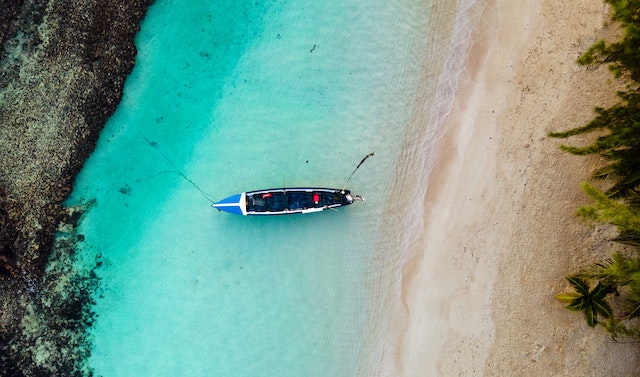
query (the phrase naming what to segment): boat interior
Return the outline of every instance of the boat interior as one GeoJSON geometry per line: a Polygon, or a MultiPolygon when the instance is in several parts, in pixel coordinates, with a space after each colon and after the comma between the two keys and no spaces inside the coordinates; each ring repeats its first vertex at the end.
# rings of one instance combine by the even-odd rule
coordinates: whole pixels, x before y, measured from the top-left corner
{"type": "Polygon", "coordinates": [[[343,198],[340,192],[336,192],[314,191],[310,192],[304,191],[286,191],[273,191],[253,193],[247,193],[247,212],[278,212],[302,210],[312,208],[322,208],[326,206],[344,205],[343,198]]]}

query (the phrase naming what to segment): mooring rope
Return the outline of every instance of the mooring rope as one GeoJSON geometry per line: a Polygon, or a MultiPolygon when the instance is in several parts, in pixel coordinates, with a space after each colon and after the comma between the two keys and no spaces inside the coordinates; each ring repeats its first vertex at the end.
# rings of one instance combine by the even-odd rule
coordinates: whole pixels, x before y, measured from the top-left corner
{"type": "Polygon", "coordinates": [[[183,173],[168,156],[163,153],[158,146],[157,142],[152,141],[144,136],[141,137],[163,157],[174,169],[172,172],[176,173],[188,182],[200,192],[204,198],[208,200],[209,202],[214,203],[210,196],[205,192],[192,180],[183,173]]]}

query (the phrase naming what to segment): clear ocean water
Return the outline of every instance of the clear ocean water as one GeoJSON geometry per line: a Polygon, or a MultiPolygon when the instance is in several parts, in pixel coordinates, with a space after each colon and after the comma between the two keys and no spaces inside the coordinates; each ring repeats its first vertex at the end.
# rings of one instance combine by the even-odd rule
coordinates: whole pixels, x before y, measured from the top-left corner
{"type": "Polygon", "coordinates": [[[390,305],[399,300],[402,262],[422,218],[422,200],[439,122],[448,112],[468,37],[465,2],[407,0],[253,1],[157,0],[149,11],[136,40],[139,52],[134,70],[126,82],[124,98],[101,135],[98,146],[81,173],[67,205],[96,200],[79,227],[85,238],[79,253],[91,264],[98,254],[104,262],[97,272],[103,280],[94,310],[98,316],[92,331],[94,347],[89,363],[98,376],[368,376],[391,373],[385,364],[392,342],[390,305]],[[356,173],[347,187],[368,199],[336,212],[267,218],[243,217],[214,211],[205,195],[217,200],[245,190],[289,186],[341,187],[358,162],[369,152],[376,152],[356,173]]]}

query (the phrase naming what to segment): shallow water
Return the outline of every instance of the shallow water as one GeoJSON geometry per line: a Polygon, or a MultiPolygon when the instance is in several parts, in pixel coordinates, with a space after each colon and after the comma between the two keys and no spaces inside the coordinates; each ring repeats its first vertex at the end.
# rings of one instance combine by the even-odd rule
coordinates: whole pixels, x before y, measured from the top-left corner
{"type": "MultiPolygon", "coordinates": [[[[96,149],[77,180],[69,205],[97,199],[79,229],[85,236],[81,254],[90,262],[99,254],[104,262],[98,271],[103,283],[95,308],[98,317],[92,330],[94,347],[90,362],[97,375],[110,376],[349,376],[379,371],[385,334],[370,334],[385,327],[385,297],[397,293],[405,226],[401,216],[413,206],[399,203],[400,193],[419,193],[428,173],[412,171],[408,162],[424,145],[427,125],[415,125],[416,102],[426,90],[435,93],[439,82],[424,86],[425,59],[444,67],[448,51],[427,53],[432,30],[451,36],[451,29],[434,27],[452,12],[434,18],[435,5],[416,0],[330,1],[313,3],[261,1],[255,3],[159,0],[150,9],[136,41],[139,51],[136,65],[126,84],[123,101],[105,128],[96,149]],[[334,212],[268,218],[235,216],[212,210],[208,198],[218,200],[241,191],[284,186],[341,187],[359,160],[371,151],[376,154],[357,171],[348,187],[368,200],[334,212]]],[[[429,68],[436,78],[444,68],[429,68]]]]}

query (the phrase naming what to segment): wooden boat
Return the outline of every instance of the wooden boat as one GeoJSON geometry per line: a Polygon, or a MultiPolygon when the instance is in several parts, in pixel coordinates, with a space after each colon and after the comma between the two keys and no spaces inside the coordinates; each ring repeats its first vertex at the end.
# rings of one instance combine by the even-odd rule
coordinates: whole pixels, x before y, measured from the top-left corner
{"type": "MultiPolygon", "coordinates": [[[[250,215],[279,215],[312,213],[349,205],[358,200],[364,202],[363,196],[352,195],[350,191],[345,189],[325,188],[281,188],[277,189],[268,189],[245,192],[228,197],[211,205],[218,210],[245,216],[250,215]]],[[[374,155],[373,151],[365,156],[355,168],[347,180],[344,187],[348,184],[351,178],[361,165],[370,157],[374,155]]]]}
{"type": "Polygon", "coordinates": [[[234,195],[214,203],[212,206],[218,210],[240,215],[275,215],[302,214],[318,212],[328,209],[333,209],[351,204],[357,200],[364,201],[363,197],[351,194],[349,190],[328,188],[281,188],[250,191],[234,195]]]}

